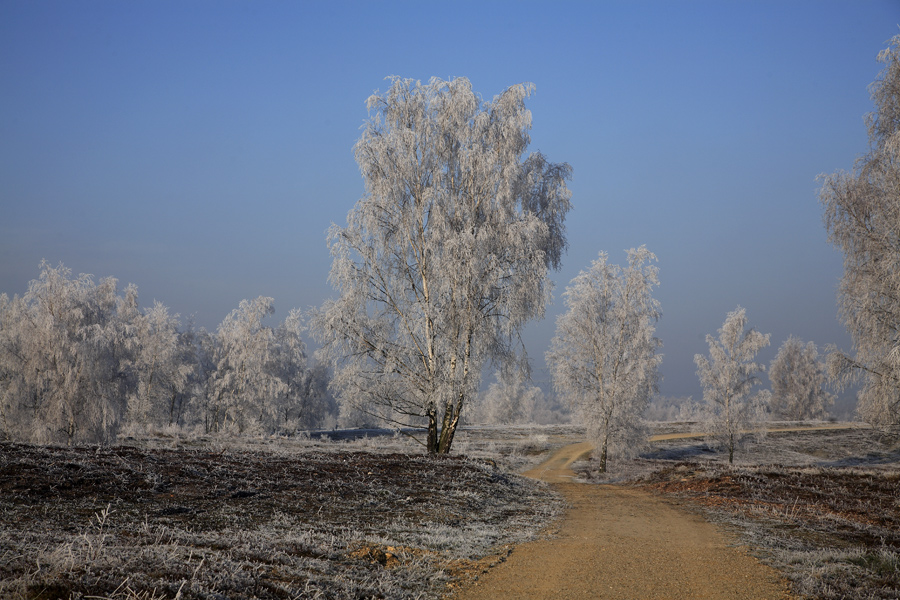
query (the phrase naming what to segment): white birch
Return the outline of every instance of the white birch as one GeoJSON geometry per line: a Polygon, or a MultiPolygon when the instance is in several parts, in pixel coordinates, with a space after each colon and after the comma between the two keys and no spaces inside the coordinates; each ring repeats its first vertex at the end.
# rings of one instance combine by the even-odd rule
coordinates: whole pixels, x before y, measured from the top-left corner
{"type": "Polygon", "coordinates": [[[121,424],[129,387],[134,381],[129,368],[134,356],[133,320],[137,312],[137,290],[132,286],[126,288],[124,296],[118,296],[116,279],[106,278],[95,284],[91,276],[83,274],[73,279],[70,270],[61,265],[54,268],[43,262],[39,279],[30,282],[28,292],[22,297],[6,298],[0,307],[0,382],[3,386],[1,415],[7,436],[36,442],[111,442],[121,424]]]}
{"type": "Polygon", "coordinates": [[[274,310],[271,297],[245,302],[225,320],[215,336],[189,326],[181,332],[178,318],[159,302],[141,312],[136,287],[131,284],[120,295],[115,278],[106,278],[96,285],[90,275],[74,276],[62,265],[54,269],[43,262],[40,278],[31,282],[23,297],[0,295],[0,438],[52,443],[112,442],[123,423],[143,428],[205,421],[207,432],[221,429],[274,431],[281,428],[312,427],[335,417],[334,400],[327,391],[328,368],[310,368],[301,334],[303,327],[300,310],[293,310],[277,328],[265,326],[261,321],[274,310]]]}
{"type": "Polygon", "coordinates": [[[543,315],[550,293],[549,268],[557,268],[566,244],[563,222],[569,207],[569,165],[549,163],[539,152],[522,159],[528,145],[531,116],[523,103],[533,88],[529,85],[514,85],[488,103],[473,92],[468,79],[432,80],[426,84],[394,77],[387,92],[368,98],[370,116],[354,151],[365,183],[365,194],[348,215],[346,227],[333,226],[328,236],[333,259],[330,281],[339,293],[339,299],[327,302],[314,316],[314,332],[323,346],[321,355],[335,367],[334,385],[343,400],[361,410],[400,425],[427,425],[427,451],[449,453],[455,431],[469,399],[477,393],[483,368],[488,360],[509,361],[516,357],[522,325],[543,315]]]}
{"type": "Polygon", "coordinates": [[[651,294],[659,282],[655,255],[642,246],[628,251],[628,265],[624,269],[608,263],[607,253],[602,252],[589,268],[572,280],[565,293],[566,312],[558,317],[556,333],[547,356],[555,389],[580,412],[599,451],[599,470],[605,473],[609,455],[627,455],[640,446],[644,438],[642,417],[651,396],[656,390],[661,356],[657,352],[662,343],[654,336],[656,323],[661,315],[659,304],[651,294]]]}
{"type": "Polygon", "coordinates": [[[709,358],[699,354],[694,356],[707,410],[707,432],[728,451],[729,463],[733,463],[735,451],[749,432],[761,432],[765,430],[766,409],[771,394],[766,390],[754,394],[754,387],[760,383],[757,374],[765,370],[765,366],[754,361],[759,350],[769,345],[769,334],[762,334],[752,328],[745,330],[747,323],[746,310],[739,306],[733,311],[729,312],[716,340],[712,335],[705,336],[709,347],[709,358]]]}
{"type": "Polygon", "coordinates": [[[166,306],[158,301],[135,320],[135,336],[137,345],[134,367],[137,377],[137,386],[129,398],[127,419],[133,424],[145,427],[170,425],[176,423],[179,400],[186,390],[193,366],[186,358],[182,345],[178,315],[170,315],[166,306]]]}
{"type": "Polygon", "coordinates": [[[215,384],[213,388],[215,393],[213,429],[235,430],[239,433],[266,428],[277,420],[277,408],[274,401],[278,395],[284,393],[284,383],[270,372],[270,362],[274,344],[272,328],[263,325],[263,320],[274,312],[274,299],[261,296],[253,300],[245,300],[223,320],[216,333],[216,369],[214,373],[215,384]]]}
{"type": "Polygon", "coordinates": [[[866,117],[870,147],[868,153],[857,160],[853,173],[839,172],[825,176],[820,195],[829,240],[844,253],[844,270],[838,294],[840,315],[850,334],[853,344],[853,355],[832,350],[827,361],[830,378],[841,386],[862,380],[858,398],[858,415],[865,421],[887,432],[900,434],[900,34],[877,57],[886,66],[870,88],[876,111],[866,117]]]}
{"type": "Polygon", "coordinates": [[[769,407],[773,414],[785,419],[794,420],[823,419],[826,415],[826,409],[834,402],[834,397],[825,388],[826,377],[824,364],[818,360],[818,352],[814,342],[804,343],[791,335],[784,343],[769,368],[769,377],[771,384],[772,397],[769,407]]]}
{"type": "Polygon", "coordinates": [[[526,373],[521,369],[510,369],[505,372],[501,370],[495,373],[495,380],[482,395],[474,410],[474,420],[486,424],[498,425],[521,424],[533,422],[534,410],[543,403],[543,392],[539,387],[532,385],[526,373]]]}
{"type": "Polygon", "coordinates": [[[204,368],[209,370],[210,383],[207,388],[206,411],[206,426],[208,431],[264,432],[269,433],[291,427],[312,426],[317,417],[325,418],[330,397],[322,393],[322,378],[327,376],[327,372],[309,367],[305,344],[301,337],[303,326],[300,310],[292,310],[284,322],[273,328],[264,324],[263,320],[274,313],[274,299],[267,297],[260,297],[254,300],[245,300],[223,320],[214,336],[206,340],[211,360],[204,368]],[[322,406],[313,406],[318,401],[322,406]]]}

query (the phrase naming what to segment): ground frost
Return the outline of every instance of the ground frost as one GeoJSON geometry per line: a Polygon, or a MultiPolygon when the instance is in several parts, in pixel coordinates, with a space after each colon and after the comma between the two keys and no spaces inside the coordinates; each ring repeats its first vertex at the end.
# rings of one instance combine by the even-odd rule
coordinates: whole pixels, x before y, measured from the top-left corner
{"type": "Polygon", "coordinates": [[[499,470],[496,464],[466,458],[346,451],[344,446],[289,451],[109,448],[59,448],[0,443],[0,598],[37,600],[105,598],[119,600],[257,598],[435,598],[446,592],[448,584],[468,574],[472,563],[505,551],[502,546],[532,537],[561,511],[561,500],[546,486],[499,470]]]}

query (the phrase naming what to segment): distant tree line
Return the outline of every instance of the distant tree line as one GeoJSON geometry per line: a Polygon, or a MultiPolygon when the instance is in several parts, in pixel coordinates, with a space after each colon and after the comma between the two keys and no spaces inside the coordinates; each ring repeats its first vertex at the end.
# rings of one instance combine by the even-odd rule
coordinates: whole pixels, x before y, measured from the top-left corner
{"type": "Polygon", "coordinates": [[[284,321],[272,328],[262,321],[274,312],[274,299],[265,297],[242,301],[212,333],[182,322],[158,301],[150,309],[139,309],[137,287],[130,285],[120,292],[115,278],[106,278],[96,283],[90,275],[73,276],[69,268],[43,263],[39,279],[31,281],[23,297],[0,295],[0,439],[47,443],[107,443],[114,440],[123,427],[142,428],[186,427],[207,432],[266,433],[318,426],[336,414],[336,405],[328,390],[328,370],[310,363],[301,335],[302,321],[299,310],[292,310],[284,321]]]}

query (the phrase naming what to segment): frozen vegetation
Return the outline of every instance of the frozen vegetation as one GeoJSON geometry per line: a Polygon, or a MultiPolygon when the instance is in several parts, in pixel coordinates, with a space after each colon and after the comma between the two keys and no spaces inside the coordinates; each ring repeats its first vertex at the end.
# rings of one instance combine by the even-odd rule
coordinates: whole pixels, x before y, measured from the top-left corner
{"type": "Polygon", "coordinates": [[[128,286],[120,293],[116,279],[106,278],[97,283],[90,275],[74,276],[68,268],[43,263],[39,278],[32,281],[23,297],[0,295],[0,439],[42,443],[113,443],[121,431],[178,427],[190,431],[265,434],[333,424],[337,407],[328,390],[328,371],[309,360],[301,335],[304,326],[299,311],[293,309],[281,324],[269,325],[266,321],[274,312],[274,299],[265,297],[242,301],[212,333],[183,323],[161,303],[140,310],[136,286],[128,286]]]}
{"type": "Polygon", "coordinates": [[[333,259],[330,279],[340,297],[326,302],[312,318],[312,328],[323,347],[319,354],[334,367],[334,383],[350,409],[401,426],[425,424],[425,448],[432,453],[449,453],[460,421],[476,398],[484,369],[490,364],[526,371],[520,333],[527,322],[542,317],[550,300],[549,270],[558,269],[567,244],[564,221],[570,206],[567,184],[572,169],[566,163],[551,163],[539,152],[526,153],[530,142],[531,112],[524,106],[534,87],[530,84],[513,85],[490,101],[482,100],[465,77],[422,82],[394,77],[388,90],[368,98],[370,117],[355,148],[366,191],[348,215],[346,227],[333,226],[328,236],[333,259]]]}
{"type": "Polygon", "coordinates": [[[313,598],[437,598],[507,555],[511,545],[532,538],[557,517],[563,505],[549,487],[510,473],[503,456],[526,463],[536,450],[545,449],[549,434],[523,430],[497,438],[461,435],[460,443],[472,456],[437,457],[424,454],[400,435],[330,441],[325,437],[283,438],[170,437],[127,441],[128,445],[99,448],[95,446],[50,447],[0,443],[0,597],[12,599],[313,598]]]}
{"type": "Polygon", "coordinates": [[[547,355],[555,389],[577,410],[598,450],[598,468],[605,471],[608,455],[632,454],[646,436],[642,416],[657,389],[660,340],[654,336],[656,322],[661,316],[659,302],[653,298],[652,291],[659,283],[655,255],[644,247],[627,251],[627,267],[610,264],[604,252],[571,282],[564,294],[567,311],[557,318],[556,332],[547,355]]]}
{"type": "Polygon", "coordinates": [[[899,35],[879,57],[886,66],[871,88],[877,111],[867,117],[870,148],[850,172],[825,176],[820,194],[828,234],[845,258],[839,297],[841,315],[854,341],[850,352],[829,348],[826,369],[815,345],[789,337],[770,366],[770,390],[764,390],[756,357],[770,337],[748,327],[744,308],[732,311],[696,363],[703,401],[655,399],[661,342],[653,334],[662,309],[651,293],[658,283],[655,256],[644,247],[629,250],[626,268],[610,265],[605,252],[571,283],[548,358],[558,399],[531,384],[520,335],[526,322],[542,317],[550,299],[549,269],[559,268],[566,241],[570,167],[527,151],[532,114],[523,105],[533,87],[514,85],[489,102],[481,100],[465,78],[420,82],[392,77],[389,91],[369,98],[370,117],[355,148],[366,189],[344,226],[331,229],[332,281],[340,295],[310,315],[323,364],[310,360],[302,336],[308,326],[298,310],[271,324],[275,301],[267,296],[241,302],[212,333],[192,327],[159,303],[140,310],[136,288],[45,264],[23,297],[0,295],[0,596],[13,599],[438,598],[503,558],[513,545],[536,536],[562,512],[561,498],[545,485],[515,475],[553,448],[588,437],[598,445],[593,459],[579,466],[582,480],[632,484],[680,498],[730,527],[790,578],[797,593],[812,598],[900,598],[900,393],[900,130],[900,41],[899,35]],[[797,432],[771,419],[824,419],[833,400],[827,384],[859,384],[859,416],[870,425],[797,432]],[[397,430],[335,430],[338,423],[396,426],[397,430]],[[496,366],[496,382],[479,394],[482,373],[496,366]],[[535,421],[571,421],[568,425],[526,425],[535,421]]]}
{"type": "MultiPolygon", "coordinates": [[[[856,426],[850,428],[781,432],[777,429],[796,427],[798,422],[771,423],[773,431],[737,455],[734,465],[727,465],[727,457],[701,439],[677,439],[654,442],[651,450],[619,471],[618,478],[658,492],[677,496],[729,530],[764,561],[782,571],[792,583],[792,590],[803,598],[862,599],[900,598],[900,446],[885,444],[877,430],[856,426]]],[[[584,476],[590,477],[590,467],[585,465],[584,476]]]]}
{"type": "MultiPolygon", "coordinates": [[[[584,428],[569,426],[495,426],[460,429],[455,456],[429,456],[405,436],[382,430],[339,430],[298,437],[190,436],[180,435],[124,440],[126,445],[54,447],[0,443],[0,596],[7,598],[349,598],[439,598],[504,558],[514,545],[540,534],[561,515],[562,503],[551,488],[513,474],[534,466],[557,447],[584,439],[584,428]]],[[[798,592],[812,598],[892,598],[899,585],[896,568],[900,546],[900,502],[897,495],[900,449],[881,444],[875,430],[858,427],[782,433],[803,423],[773,423],[769,435],[736,455],[734,465],[704,437],[654,440],[637,458],[612,460],[608,474],[600,473],[592,459],[576,465],[584,480],[642,486],[656,493],[673,495],[727,527],[764,560],[785,572],[798,592]]],[[[658,436],[695,431],[697,423],[656,423],[651,428],[658,436]]]]}
{"type": "Polygon", "coordinates": [[[857,160],[852,173],[841,171],[825,176],[820,193],[829,240],[844,254],[844,270],[839,289],[839,307],[841,316],[853,340],[853,352],[832,349],[828,359],[829,376],[843,384],[860,383],[858,413],[863,420],[887,432],[900,434],[900,296],[900,226],[900,118],[900,34],[877,57],[885,66],[870,89],[875,111],[866,116],[870,150],[857,160]]]}

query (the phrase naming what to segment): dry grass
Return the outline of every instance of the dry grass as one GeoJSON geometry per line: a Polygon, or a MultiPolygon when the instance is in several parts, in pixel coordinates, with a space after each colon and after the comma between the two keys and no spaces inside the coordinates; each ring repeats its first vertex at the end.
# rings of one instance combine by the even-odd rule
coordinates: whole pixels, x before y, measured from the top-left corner
{"type": "Polygon", "coordinates": [[[393,438],[364,439],[339,443],[316,440],[157,440],[155,447],[65,448],[0,444],[0,598],[37,600],[105,598],[117,600],[256,598],[439,598],[458,580],[469,577],[504,557],[510,545],[533,537],[562,510],[560,498],[545,486],[510,473],[491,461],[454,456],[436,457],[397,452],[372,452],[360,448],[379,444],[401,449],[407,442],[393,438]]]}
{"type": "Polygon", "coordinates": [[[863,429],[769,434],[764,441],[746,449],[736,466],[728,466],[721,454],[700,440],[670,441],[656,445],[631,467],[638,485],[663,494],[676,495],[703,509],[708,516],[732,530],[757,551],[761,558],[783,571],[792,582],[795,593],[811,598],[857,599],[900,598],[900,451],[882,443],[874,431],[863,429]]]}
{"type": "MultiPolygon", "coordinates": [[[[583,439],[584,432],[572,426],[470,428],[459,432],[453,457],[427,457],[408,436],[382,431],[331,432],[292,438],[207,438],[172,433],[114,448],[54,448],[0,444],[0,598],[39,600],[62,599],[157,600],[179,598],[436,598],[505,557],[512,544],[531,538],[561,513],[561,499],[547,487],[514,475],[540,461],[551,450],[583,439]]],[[[699,438],[653,442],[638,459],[614,463],[612,473],[599,477],[588,460],[580,464],[582,477],[589,481],[626,482],[682,499],[732,531],[793,581],[795,592],[811,598],[900,598],[900,450],[883,445],[872,430],[861,429],[774,433],[740,451],[731,467],[723,454],[699,438]]],[[[656,433],[690,431],[691,424],[658,425],[656,433]]]]}

